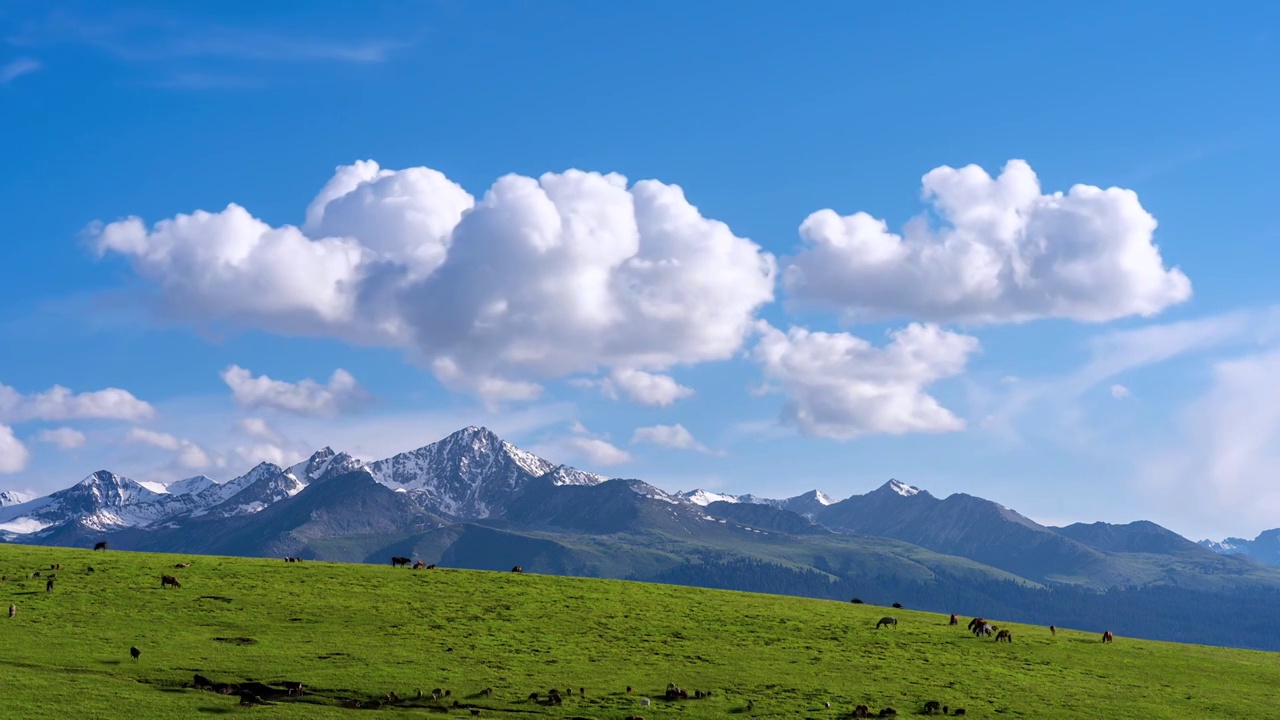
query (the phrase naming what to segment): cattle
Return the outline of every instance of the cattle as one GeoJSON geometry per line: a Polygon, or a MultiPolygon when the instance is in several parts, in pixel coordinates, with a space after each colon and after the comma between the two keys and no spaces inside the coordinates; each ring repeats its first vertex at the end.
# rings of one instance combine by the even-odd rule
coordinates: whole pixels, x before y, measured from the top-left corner
{"type": "Polygon", "coordinates": [[[995,630],[997,630],[996,626],[984,621],[984,622],[973,629],[974,636],[991,636],[995,630]]]}
{"type": "Polygon", "coordinates": [[[87,573],[91,573],[95,572],[95,570],[92,566],[88,566],[87,565],[86,570],[87,573]]]}
{"type": "Polygon", "coordinates": [[[133,660],[138,660],[141,653],[139,649],[135,646],[131,646],[130,650],[130,654],[133,660]]]}
{"type": "Polygon", "coordinates": [[[519,565],[517,565],[512,568],[511,572],[514,573],[522,573],[523,571],[522,567],[519,565]]]}
{"type": "Polygon", "coordinates": [[[413,566],[414,570],[422,569],[426,567],[426,563],[422,560],[418,560],[413,566]]]}
{"type": "Polygon", "coordinates": [[[997,634],[995,638],[996,642],[1012,642],[1012,633],[1008,630],[1000,630],[997,634]]]}
{"type": "Polygon", "coordinates": [[[188,568],[193,564],[189,561],[187,562],[179,563],[175,565],[175,568],[180,569],[188,568]]]}
{"type": "Polygon", "coordinates": [[[299,696],[303,694],[305,687],[302,682],[294,681],[282,681],[280,684],[287,690],[289,695],[294,696],[299,696]]]}
{"type": "Polygon", "coordinates": [[[627,686],[626,689],[626,693],[628,694],[632,694],[633,690],[632,686],[627,686]]]}
{"type": "Polygon", "coordinates": [[[1049,627],[1051,634],[1056,636],[1056,628],[1054,625],[1050,625],[1049,627]]]}
{"type": "Polygon", "coordinates": [[[199,674],[194,674],[193,686],[197,689],[213,689],[213,683],[207,678],[199,674]]]}
{"type": "Polygon", "coordinates": [[[642,698],[641,701],[641,706],[650,706],[651,702],[649,698],[642,698]]]}
{"type": "Polygon", "coordinates": [[[46,584],[46,593],[51,593],[54,588],[54,579],[50,578],[46,584]]]}
{"type": "Polygon", "coordinates": [[[61,564],[59,563],[55,563],[57,564],[51,564],[50,567],[51,570],[61,570],[62,568],[61,564]]]}
{"type": "Polygon", "coordinates": [[[953,613],[950,616],[949,625],[955,626],[959,624],[959,620],[957,615],[953,613]]]}
{"type": "Polygon", "coordinates": [[[967,714],[965,708],[958,708],[953,711],[953,716],[964,716],[967,714]]]}
{"type": "Polygon", "coordinates": [[[17,608],[16,604],[11,604],[9,608],[9,617],[12,618],[16,616],[17,612],[17,608]]]}
{"type": "Polygon", "coordinates": [[[870,710],[868,706],[864,705],[858,705],[854,710],[852,714],[853,718],[868,718],[870,715],[870,710]]]}
{"type": "Polygon", "coordinates": [[[1102,642],[1107,643],[1113,642],[1114,637],[1111,631],[1105,631],[1102,638],[1102,642]]]}
{"type": "Polygon", "coordinates": [[[883,718],[892,717],[896,717],[898,713],[893,707],[887,707],[882,709],[879,713],[879,717],[883,718]]]}
{"type": "Polygon", "coordinates": [[[537,702],[539,699],[539,693],[533,691],[528,697],[529,701],[537,702]]]}
{"type": "Polygon", "coordinates": [[[878,621],[876,625],[876,629],[878,629],[883,625],[888,626],[892,626],[896,629],[898,622],[896,618],[888,616],[882,618],[878,621]]]}
{"type": "Polygon", "coordinates": [[[927,701],[924,706],[924,713],[927,715],[932,715],[943,714],[942,706],[940,702],[936,701],[927,701]]]}
{"type": "Polygon", "coordinates": [[[429,570],[433,570],[437,568],[437,564],[428,564],[425,569],[429,570]]]}
{"type": "Polygon", "coordinates": [[[172,586],[176,588],[181,588],[181,584],[175,576],[162,575],[161,583],[163,588],[167,588],[168,586],[172,586]]]}
{"type": "Polygon", "coordinates": [[[972,632],[978,626],[986,623],[985,619],[978,617],[974,617],[976,618],[971,619],[967,625],[968,629],[972,632]]]}
{"type": "Polygon", "coordinates": [[[405,557],[393,556],[391,560],[393,567],[406,566],[411,562],[412,562],[412,558],[405,557]]]}
{"type": "Polygon", "coordinates": [[[101,550],[106,551],[108,548],[108,542],[104,541],[96,543],[93,549],[94,551],[101,550]]]}
{"type": "Polygon", "coordinates": [[[850,602],[853,604],[863,604],[863,600],[859,598],[855,597],[856,598],[852,598],[850,602]]]}
{"type": "Polygon", "coordinates": [[[904,607],[899,603],[896,602],[891,606],[895,609],[901,609],[904,607]]]}

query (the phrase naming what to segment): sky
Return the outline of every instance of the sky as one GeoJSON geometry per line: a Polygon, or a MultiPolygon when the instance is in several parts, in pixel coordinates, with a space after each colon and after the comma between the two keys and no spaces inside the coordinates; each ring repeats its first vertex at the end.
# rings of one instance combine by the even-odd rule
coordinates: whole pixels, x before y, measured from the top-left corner
{"type": "Polygon", "coordinates": [[[896,478],[941,496],[962,492],[993,499],[1042,523],[1154,521],[1194,539],[1253,535],[1280,525],[1280,224],[1270,212],[1280,115],[1280,8],[1271,4],[1055,4],[660,2],[643,4],[560,2],[0,3],[0,489],[46,494],[102,469],[156,482],[202,474],[228,480],[264,460],[287,464],[325,445],[371,460],[414,449],[476,424],[548,459],[664,487],[788,497],[815,488],[842,499],[896,478]]]}

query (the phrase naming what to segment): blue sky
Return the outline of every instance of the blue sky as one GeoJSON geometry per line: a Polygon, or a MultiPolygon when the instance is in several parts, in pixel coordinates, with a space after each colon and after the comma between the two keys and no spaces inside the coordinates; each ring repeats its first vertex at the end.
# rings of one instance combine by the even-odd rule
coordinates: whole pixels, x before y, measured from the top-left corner
{"type": "Polygon", "coordinates": [[[1279,9],[1260,3],[1223,12],[1190,2],[1149,9],[1094,3],[1068,6],[810,3],[795,8],[763,3],[268,3],[17,3],[0,8],[0,211],[0,471],[0,487],[46,493],[104,467],[144,480],[234,476],[261,459],[287,460],[324,443],[371,459],[414,448],[468,424],[484,424],[549,459],[676,488],[791,495],[816,487],[841,498],[897,477],[941,496],[959,491],[989,497],[1043,522],[1155,520],[1189,536],[1249,535],[1280,524],[1280,394],[1275,281],[1280,223],[1266,210],[1280,147],[1276,140],[1279,9]],[[202,210],[203,221],[154,224],[202,210]]]}

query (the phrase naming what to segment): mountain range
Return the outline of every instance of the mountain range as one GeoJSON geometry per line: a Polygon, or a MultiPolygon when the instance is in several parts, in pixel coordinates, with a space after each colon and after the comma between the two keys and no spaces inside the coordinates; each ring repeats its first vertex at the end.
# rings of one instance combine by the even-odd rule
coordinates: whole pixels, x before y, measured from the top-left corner
{"type": "Polygon", "coordinates": [[[81,547],[105,540],[114,549],[386,563],[395,554],[445,566],[504,571],[520,564],[526,571],[641,580],[876,602],[1071,626],[1103,622],[1114,631],[1149,637],[1280,649],[1280,571],[1254,559],[1233,539],[1231,551],[1197,544],[1151,522],[1043,526],[993,501],[963,493],[941,498],[892,478],[874,491],[837,501],[817,490],[782,500],[696,490],[672,494],[635,478],[610,478],[546,460],[512,445],[484,427],[468,427],[432,444],[376,462],[364,462],[327,447],[287,469],[265,462],[224,483],[199,476],[167,484],[139,482],[101,469],[69,488],[36,498],[0,492],[0,541],[81,547]],[[1239,611],[1218,621],[1183,623],[1179,618],[1208,602],[1239,611]]]}

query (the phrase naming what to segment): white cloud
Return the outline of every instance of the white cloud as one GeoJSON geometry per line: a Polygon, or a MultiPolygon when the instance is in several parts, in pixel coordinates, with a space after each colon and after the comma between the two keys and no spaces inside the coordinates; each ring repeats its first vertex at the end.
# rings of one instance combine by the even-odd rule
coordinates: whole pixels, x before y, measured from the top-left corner
{"type": "Polygon", "coordinates": [[[327,384],[323,385],[311,379],[305,379],[297,383],[275,380],[265,375],[254,377],[249,370],[233,365],[221,372],[221,377],[231,389],[236,403],[245,408],[270,408],[303,416],[333,416],[359,408],[368,399],[368,395],[351,374],[340,368],[334,371],[327,384]]]}
{"type": "Polygon", "coordinates": [[[126,441],[148,445],[173,452],[175,461],[180,467],[192,469],[201,469],[210,466],[212,462],[206,452],[197,445],[189,440],[179,438],[171,434],[134,427],[129,430],[125,437],[126,441]]]}
{"type": "Polygon", "coordinates": [[[881,349],[849,333],[825,333],[794,327],[785,333],[762,321],[759,325],[761,337],[751,353],[768,379],[777,382],[786,398],[782,419],[808,435],[847,440],[864,435],[956,431],[966,424],[925,391],[927,384],[962,373],[969,357],[980,348],[977,338],[949,332],[932,325],[913,324],[888,334],[892,341],[881,349]]]}
{"type": "Polygon", "coordinates": [[[1126,386],[1119,384],[1113,384],[1110,388],[1110,393],[1113,398],[1118,400],[1131,397],[1131,391],[1126,386]]]}
{"type": "Polygon", "coordinates": [[[46,421],[61,421],[77,419],[101,419],[134,420],[148,419],[154,416],[154,409],[150,404],[135,397],[125,390],[114,388],[76,394],[64,387],[57,385],[43,392],[24,395],[13,388],[0,383],[0,422],[16,423],[35,420],[46,421]]]}
{"type": "Polygon", "coordinates": [[[632,455],[601,438],[593,437],[577,436],[565,439],[564,444],[579,455],[594,464],[607,466],[623,464],[633,461],[632,455]]]}
{"type": "Polygon", "coordinates": [[[24,444],[14,435],[13,431],[9,426],[0,424],[0,473],[16,473],[25,470],[30,459],[30,453],[24,444]]]}
{"type": "Polygon", "coordinates": [[[677,186],[646,179],[628,187],[625,177],[572,170],[533,178],[510,174],[498,179],[479,202],[443,175],[426,167],[391,172],[370,161],[340,168],[307,210],[304,227],[270,227],[235,204],[218,213],[198,212],[162,221],[149,229],[136,217],[94,228],[99,252],[127,256],[138,274],[160,290],[162,311],[194,323],[216,323],[290,334],[334,337],[357,343],[404,348],[448,386],[496,400],[536,398],[542,381],[604,370],[659,372],[675,366],[728,359],[741,348],[759,308],[772,301],[776,261],[753,242],[734,235],[726,224],[702,217],[677,186]]]}
{"type": "Polygon", "coordinates": [[[38,441],[54,444],[62,449],[72,449],[82,447],[87,441],[85,434],[73,428],[61,427],[61,428],[41,430],[34,438],[38,441]]]}
{"type": "Polygon", "coordinates": [[[609,376],[599,380],[577,380],[576,384],[588,386],[598,385],[606,396],[617,400],[622,393],[629,399],[642,405],[666,407],[672,405],[675,401],[692,396],[695,391],[678,383],[673,377],[663,374],[657,374],[629,368],[615,369],[609,376]]]}
{"type": "Polygon", "coordinates": [[[1205,518],[1228,513],[1253,523],[1253,529],[1237,528],[1240,534],[1275,527],[1280,510],[1280,488],[1274,480],[1280,475],[1280,389],[1273,380],[1280,371],[1280,351],[1272,351],[1214,364],[1212,372],[1212,384],[1208,391],[1184,410],[1179,419],[1179,433],[1153,449],[1140,464],[1139,481],[1152,498],[1169,506],[1171,512],[1181,514],[1189,526],[1206,522],[1205,518]]]}
{"type": "Polygon", "coordinates": [[[690,450],[707,453],[712,451],[696,439],[682,424],[668,425],[660,425],[636,428],[631,439],[631,444],[642,443],[649,443],[671,448],[690,450]]]}
{"type": "Polygon", "coordinates": [[[1052,316],[1096,323],[1128,316],[1151,316],[1192,296],[1191,281],[1178,269],[1166,269],[1153,237],[1157,224],[1132,190],[1075,184],[1067,193],[1042,194],[1038,177],[1024,160],[1010,160],[996,179],[977,166],[935,168],[922,178],[923,196],[944,225],[936,230],[923,215],[907,224],[901,236],[890,232],[886,223],[863,212],[844,217],[829,209],[813,212],[799,228],[806,245],[785,270],[784,284],[791,296],[802,303],[839,309],[852,319],[883,319],[906,316],[934,321],[1017,322],[1052,316]]]}
{"type": "Polygon", "coordinates": [[[20,57],[9,62],[0,67],[0,85],[5,85],[20,77],[34,72],[40,69],[42,65],[39,61],[28,57],[20,57]]]}
{"type": "Polygon", "coordinates": [[[235,427],[236,430],[250,437],[266,441],[270,443],[279,443],[282,439],[281,435],[270,426],[265,419],[257,417],[247,417],[236,420],[235,427]]]}
{"type": "Polygon", "coordinates": [[[269,462],[282,467],[286,467],[297,463],[306,458],[307,455],[299,451],[287,449],[271,443],[260,443],[248,447],[238,446],[235,451],[237,455],[247,468],[263,462],[269,462]]]}

